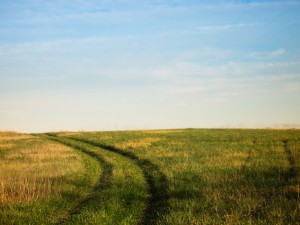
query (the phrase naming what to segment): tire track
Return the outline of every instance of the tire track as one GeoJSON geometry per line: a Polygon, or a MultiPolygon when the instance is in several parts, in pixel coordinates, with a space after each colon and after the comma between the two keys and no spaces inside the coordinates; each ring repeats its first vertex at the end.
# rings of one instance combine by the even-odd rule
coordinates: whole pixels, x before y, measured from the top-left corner
{"type": "MultiPolygon", "coordinates": [[[[292,183],[294,178],[297,176],[297,172],[294,158],[291,151],[288,146],[288,140],[283,140],[282,143],[283,143],[284,153],[286,154],[288,162],[289,162],[289,166],[288,170],[284,173],[284,177],[279,179],[280,180],[276,186],[275,185],[275,190],[266,191],[261,193],[261,197],[262,201],[261,202],[255,209],[251,211],[250,215],[253,217],[258,217],[262,215],[263,215],[263,211],[267,208],[268,201],[278,196],[283,194],[284,197],[290,197],[287,195],[291,195],[293,199],[294,195],[287,193],[282,192],[283,187],[284,187],[288,184],[292,183]]],[[[249,151],[248,149],[248,155],[243,166],[242,165],[241,172],[245,174],[246,170],[247,164],[249,164],[251,157],[254,155],[255,151],[254,149],[250,149],[249,151]]],[[[257,144],[257,140],[253,140],[253,145],[257,144]]]]}
{"type": "MultiPolygon", "coordinates": [[[[247,151],[247,156],[240,170],[241,174],[244,174],[245,171],[248,164],[249,164],[252,157],[255,153],[255,150],[252,148],[247,151]]],[[[254,147],[257,143],[257,141],[258,140],[254,139],[252,144],[253,144],[254,147]]]]}
{"type": "MultiPolygon", "coordinates": [[[[111,188],[111,178],[113,169],[113,165],[104,160],[102,157],[90,151],[86,148],[80,146],[73,143],[68,142],[57,136],[53,134],[46,134],[48,139],[55,141],[80,151],[84,153],[97,160],[101,167],[103,171],[97,182],[95,187],[93,189],[91,194],[85,198],[80,200],[74,208],[68,212],[68,216],[67,217],[62,219],[55,224],[63,224],[67,222],[71,219],[71,217],[75,215],[80,214],[83,208],[87,207],[91,202],[99,198],[99,193],[105,190],[106,189],[111,188]]],[[[66,139],[68,138],[63,138],[66,139]]]]}
{"type": "Polygon", "coordinates": [[[169,209],[168,201],[170,197],[169,192],[169,188],[168,181],[165,174],[160,171],[159,167],[148,160],[139,158],[139,157],[131,152],[126,152],[113,146],[111,146],[80,138],[70,137],[69,139],[75,140],[84,143],[89,144],[94,146],[123,156],[132,160],[135,164],[141,168],[144,177],[146,181],[149,188],[149,192],[150,196],[147,203],[147,206],[143,214],[143,217],[140,224],[147,225],[152,224],[156,224],[160,218],[168,213],[168,207],[169,209]]]}
{"type": "Polygon", "coordinates": [[[289,182],[289,181],[297,176],[296,166],[295,164],[295,160],[293,156],[291,151],[288,146],[288,140],[283,140],[285,154],[287,155],[287,159],[289,163],[290,167],[286,174],[285,178],[285,182],[289,182]]]}

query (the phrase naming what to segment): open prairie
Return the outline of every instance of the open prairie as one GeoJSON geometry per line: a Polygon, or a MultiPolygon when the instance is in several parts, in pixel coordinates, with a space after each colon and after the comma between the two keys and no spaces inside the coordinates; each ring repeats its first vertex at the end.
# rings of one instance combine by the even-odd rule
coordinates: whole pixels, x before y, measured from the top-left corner
{"type": "Polygon", "coordinates": [[[124,131],[106,132],[65,132],[38,134],[24,134],[9,132],[0,132],[0,224],[184,224],[300,224],[300,130],[258,130],[236,129],[185,129],[177,130],[124,131]]]}

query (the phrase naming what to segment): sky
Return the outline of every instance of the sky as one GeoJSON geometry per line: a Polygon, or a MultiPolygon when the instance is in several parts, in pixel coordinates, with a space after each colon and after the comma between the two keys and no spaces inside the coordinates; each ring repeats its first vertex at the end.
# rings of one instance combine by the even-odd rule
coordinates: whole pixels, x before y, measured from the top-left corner
{"type": "Polygon", "coordinates": [[[218,0],[214,1],[188,0],[55,0],[48,1],[34,0],[0,0],[0,130],[12,130],[22,132],[113,130],[180,128],[223,128],[300,127],[300,1],[286,0],[218,0]]]}

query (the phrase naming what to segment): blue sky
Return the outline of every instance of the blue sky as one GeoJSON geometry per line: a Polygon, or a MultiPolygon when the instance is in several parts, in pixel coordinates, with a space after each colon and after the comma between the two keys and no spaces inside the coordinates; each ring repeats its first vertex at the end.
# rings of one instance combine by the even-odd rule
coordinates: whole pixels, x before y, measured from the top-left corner
{"type": "Polygon", "coordinates": [[[241,1],[151,0],[140,1],[134,0],[74,1],[0,0],[0,130],[14,130],[24,132],[34,132],[68,130],[101,130],[209,127],[267,127],[300,126],[300,1],[281,0],[275,1],[241,1]]]}

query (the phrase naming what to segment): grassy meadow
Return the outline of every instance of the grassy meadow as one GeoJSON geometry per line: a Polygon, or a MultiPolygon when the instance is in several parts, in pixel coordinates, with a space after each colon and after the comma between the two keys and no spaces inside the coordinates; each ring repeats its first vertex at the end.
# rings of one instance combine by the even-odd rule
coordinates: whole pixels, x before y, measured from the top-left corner
{"type": "Polygon", "coordinates": [[[161,130],[105,132],[66,132],[39,134],[22,134],[11,132],[0,132],[0,224],[208,224],[300,224],[300,130],[258,130],[236,129],[185,129],[181,130],[161,130]]]}

